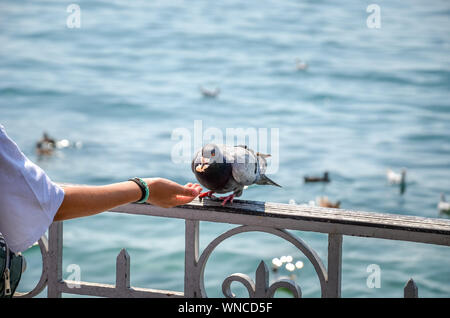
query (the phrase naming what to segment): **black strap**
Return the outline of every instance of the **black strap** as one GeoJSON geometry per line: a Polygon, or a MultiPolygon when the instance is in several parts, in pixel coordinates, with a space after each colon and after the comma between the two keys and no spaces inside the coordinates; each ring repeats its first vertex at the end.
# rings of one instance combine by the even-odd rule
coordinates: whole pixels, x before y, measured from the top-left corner
{"type": "Polygon", "coordinates": [[[142,194],[140,199],[135,202],[138,202],[142,200],[143,200],[146,195],[146,186],[142,183],[140,179],[136,177],[130,179],[127,181],[132,181],[134,182],[140,187],[142,194]]]}

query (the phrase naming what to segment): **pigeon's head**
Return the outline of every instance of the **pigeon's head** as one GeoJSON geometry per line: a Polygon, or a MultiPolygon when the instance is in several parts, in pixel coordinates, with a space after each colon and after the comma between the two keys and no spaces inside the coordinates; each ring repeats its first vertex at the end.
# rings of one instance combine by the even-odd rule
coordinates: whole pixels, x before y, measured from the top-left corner
{"type": "Polygon", "coordinates": [[[207,144],[202,148],[201,152],[200,165],[197,166],[196,169],[198,172],[202,172],[209,168],[212,164],[217,163],[223,163],[223,154],[220,148],[215,144],[207,144]]]}

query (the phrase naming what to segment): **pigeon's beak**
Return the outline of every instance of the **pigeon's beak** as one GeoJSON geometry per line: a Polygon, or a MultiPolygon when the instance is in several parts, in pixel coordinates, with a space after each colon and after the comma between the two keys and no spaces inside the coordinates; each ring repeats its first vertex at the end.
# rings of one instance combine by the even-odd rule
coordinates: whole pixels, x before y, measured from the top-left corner
{"type": "Polygon", "coordinates": [[[200,172],[204,172],[209,166],[209,158],[207,158],[201,157],[201,164],[196,167],[196,171],[202,173],[200,172]]]}

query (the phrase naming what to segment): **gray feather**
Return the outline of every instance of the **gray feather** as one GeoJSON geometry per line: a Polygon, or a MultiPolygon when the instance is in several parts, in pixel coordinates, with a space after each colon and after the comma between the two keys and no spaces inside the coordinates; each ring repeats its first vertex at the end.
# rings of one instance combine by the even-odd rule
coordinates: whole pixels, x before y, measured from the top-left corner
{"type": "Polygon", "coordinates": [[[263,185],[271,185],[276,186],[281,188],[282,186],[278,184],[269,178],[265,175],[261,175],[261,177],[256,183],[256,184],[263,185]]]}

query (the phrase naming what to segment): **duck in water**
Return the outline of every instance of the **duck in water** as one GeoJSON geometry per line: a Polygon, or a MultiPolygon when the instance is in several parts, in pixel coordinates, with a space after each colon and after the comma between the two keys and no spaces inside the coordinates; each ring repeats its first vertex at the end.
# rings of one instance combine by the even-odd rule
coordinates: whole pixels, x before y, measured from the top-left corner
{"type": "Polygon", "coordinates": [[[400,187],[400,194],[404,193],[406,189],[406,169],[402,168],[400,172],[401,173],[397,173],[391,170],[392,169],[387,169],[386,176],[389,183],[389,184],[394,185],[399,185],[400,187]]]}
{"type": "Polygon", "coordinates": [[[220,93],[220,88],[216,88],[213,90],[207,89],[200,86],[200,91],[204,97],[214,98],[217,97],[220,93]]]}
{"type": "Polygon", "coordinates": [[[317,205],[321,207],[334,208],[340,208],[340,201],[334,202],[334,203],[329,200],[328,197],[324,196],[326,197],[318,197],[316,200],[317,205]]]}
{"type": "Polygon", "coordinates": [[[38,155],[52,155],[53,152],[56,146],[56,141],[52,138],[50,138],[48,134],[44,132],[42,137],[36,144],[36,151],[38,155]]]}
{"type": "Polygon", "coordinates": [[[305,183],[316,182],[325,182],[327,183],[331,181],[329,178],[329,173],[326,171],[325,171],[322,177],[310,176],[305,176],[304,179],[305,183]]]}
{"type": "Polygon", "coordinates": [[[441,193],[440,202],[438,204],[438,208],[439,212],[450,213],[450,202],[448,202],[446,201],[444,193],[441,193]]]}
{"type": "Polygon", "coordinates": [[[307,69],[308,68],[308,64],[306,62],[302,61],[301,60],[297,58],[296,61],[296,70],[299,71],[303,71],[307,69]]]}

